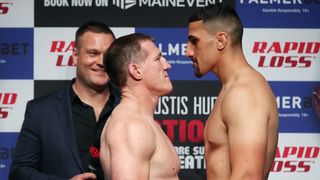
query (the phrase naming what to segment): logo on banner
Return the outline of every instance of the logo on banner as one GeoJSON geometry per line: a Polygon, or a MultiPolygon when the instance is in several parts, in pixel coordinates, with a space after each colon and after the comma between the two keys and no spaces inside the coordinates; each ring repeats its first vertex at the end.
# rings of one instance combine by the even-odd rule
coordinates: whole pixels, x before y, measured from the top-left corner
{"type": "Polygon", "coordinates": [[[320,42],[263,42],[257,41],[253,43],[252,53],[259,55],[258,62],[258,67],[265,68],[308,68],[312,65],[312,61],[316,60],[316,56],[317,56],[320,50],[320,42]]]}
{"type": "Polygon", "coordinates": [[[312,99],[311,97],[291,96],[277,96],[276,98],[277,104],[277,106],[279,110],[279,117],[282,118],[307,118],[311,115],[305,110],[308,109],[312,108],[312,99]]]}
{"type": "Polygon", "coordinates": [[[163,44],[165,43],[160,43],[159,42],[158,47],[161,51],[162,53],[162,55],[166,56],[170,56],[174,55],[179,56],[185,56],[186,49],[187,45],[187,43],[171,43],[163,44]]]}
{"type": "Polygon", "coordinates": [[[20,42],[22,43],[1,43],[0,46],[0,54],[3,55],[25,55],[27,54],[29,49],[27,48],[31,45],[30,44],[25,42],[20,42]]]}
{"type": "Polygon", "coordinates": [[[157,120],[157,121],[161,127],[165,129],[166,134],[171,141],[173,142],[186,143],[186,142],[193,143],[201,143],[203,140],[203,134],[204,130],[205,122],[204,120],[196,119],[187,120],[185,119],[165,119],[161,120],[157,120]]]}
{"type": "Polygon", "coordinates": [[[278,105],[278,109],[294,109],[311,108],[312,106],[312,98],[310,97],[291,96],[277,96],[276,99],[278,105]]]}
{"type": "Polygon", "coordinates": [[[302,173],[305,172],[309,172],[315,163],[315,162],[319,156],[319,152],[320,148],[319,147],[305,146],[287,146],[280,148],[278,147],[276,151],[275,159],[272,166],[271,171],[272,172],[298,172],[302,173]]]}
{"type": "Polygon", "coordinates": [[[137,4],[136,0],[113,0],[113,4],[122,9],[127,9],[137,4]]]}
{"type": "Polygon", "coordinates": [[[75,42],[73,41],[69,42],[63,41],[52,41],[50,49],[50,52],[53,53],[57,54],[56,65],[56,66],[60,67],[67,66],[76,66],[73,64],[73,60],[72,55],[69,54],[73,49],[75,46],[75,42]]]}
{"type": "MultiPolygon", "coordinates": [[[[0,43],[0,55],[6,56],[11,55],[18,55],[16,56],[23,55],[27,55],[29,49],[28,49],[30,45],[29,43],[22,42],[20,43],[0,43]]],[[[7,63],[8,60],[6,59],[0,59],[0,64],[3,64],[7,63]]]]}
{"type": "Polygon", "coordinates": [[[267,4],[283,4],[287,5],[298,4],[319,4],[320,2],[319,0],[301,0],[285,1],[275,0],[271,1],[257,0],[240,0],[240,4],[264,4],[262,5],[267,4]]]}
{"type": "MultiPolygon", "coordinates": [[[[206,6],[210,4],[218,3],[222,3],[223,0],[112,0],[112,4],[120,8],[125,10],[137,5],[137,6],[142,7],[202,7],[206,6]]],[[[73,1],[69,2],[66,0],[44,0],[44,6],[47,7],[92,7],[93,5],[97,7],[108,7],[109,5],[109,0],[72,0],[73,1]]]]}
{"type": "Polygon", "coordinates": [[[16,102],[17,98],[17,93],[0,93],[0,119],[6,119],[8,117],[9,113],[13,108],[13,106],[16,102]]]}
{"type": "Polygon", "coordinates": [[[13,0],[2,0],[4,1],[0,2],[0,15],[3,14],[8,14],[10,8],[13,4],[13,0]]]}
{"type": "Polygon", "coordinates": [[[179,64],[183,65],[188,64],[192,64],[192,61],[188,59],[185,60],[185,55],[187,44],[188,43],[158,43],[158,47],[161,52],[162,55],[165,56],[170,64],[179,64]],[[172,59],[176,57],[179,57],[179,59],[172,59]],[[181,58],[182,57],[184,58],[181,58]]]}
{"type": "Polygon", "coordinates": [[[260,4],[265,6],[268,5],[275,5],[271,8],[263,7],[261,11],[264,13],[282,13],[284,14],[289,13],[293,14],[310,13],[311,9],[307,8],[305,8],[301,5],[308,5],[312,4],[319,5],[320,1],[318,0],[302,0],[284,1],[276,0],[272,1],[254,0],[247,0],[249,1],[240,0],[240,4],[258,5],[260,4]],[[296,6],[294,7],[296,8],[292,8],[292,5],[296,6]],[[276,7],[276,6],[280,6],[281,7],[276,7]]]}
{"type": "Polygon", "coordinates": [[[3,68],[1,68],[0,79],[33,79],[33,28],[0,28],[1,39],[0,42],[0,65],[3,65],[3,68]]]}

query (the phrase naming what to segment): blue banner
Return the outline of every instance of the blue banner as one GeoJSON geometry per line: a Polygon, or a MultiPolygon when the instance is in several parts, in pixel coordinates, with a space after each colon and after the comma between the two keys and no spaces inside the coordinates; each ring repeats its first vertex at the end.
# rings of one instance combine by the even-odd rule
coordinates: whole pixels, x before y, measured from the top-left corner
{"type": "Polygon", "coordinates": [[[33,79],[33,51],[34,47],[33,42],[33,28],[0,28],[0,79],[33,79]]]}
{"type": "Polygon", "coordinates": [[[280,0],[276,1],[262,0],[236,0],[236,9],[242,21],[244,27],[253,28],[320,28],[320,23],[319,19],[320,15],[320,0],[304,0],[284,1],[280,0]]]}
{"type": "Polygon", "coordinates": [[[279,112],[279,127],[280,132],[310,133],[320,133],[320,117],[318,117],[316,113],[319,113],[316,108],[314,91],[320,87],[320,82],[269,82],[272,88],[277,99],[278,106],[279,112]]]}
{"type": "Polygon", "coordinates": [[[0,140],[1,138],[0,145],[0,177],[5,178],[7,179],[9,172],[10,167],[12,160],[13,153],[16,145],[16,143],[19,133],[0,133],[0,140]]]}

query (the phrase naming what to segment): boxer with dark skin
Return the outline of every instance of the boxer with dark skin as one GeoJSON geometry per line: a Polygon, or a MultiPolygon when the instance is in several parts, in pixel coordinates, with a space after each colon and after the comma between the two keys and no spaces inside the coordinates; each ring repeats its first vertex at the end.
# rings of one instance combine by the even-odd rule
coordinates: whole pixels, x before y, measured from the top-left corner
{"type": "Polygon", "coordinates": [[[200,77],[210,72],[214,73],[223,85],[213,109],[208,118],[205,127],[204,134],[206,169],[207,179],[212,180],[266,180],[273,162],[277,146],[278,138],[278,113],[276,100],[271,88],[263,76],[248,64],[242,50],[242,40],[243,28],[239,17],[233,8],[220,4],[216,4],[201,8],[192,15],[189,20],[188,31],[188,43],[186,51],[186,55],[193,61],[195,76],[200,77]]]}

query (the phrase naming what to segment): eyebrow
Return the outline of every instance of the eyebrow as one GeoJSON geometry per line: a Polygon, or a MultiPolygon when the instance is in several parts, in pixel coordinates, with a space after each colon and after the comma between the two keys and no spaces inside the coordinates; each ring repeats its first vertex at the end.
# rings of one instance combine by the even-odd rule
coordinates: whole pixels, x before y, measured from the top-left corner
{"type": "Polygon", "coordinates": [[[85,51],[88,52],[101,52],[96,48],[88,47],[90,48],[86,48],[85,51]]]}
{"type": "Polygon", "coordinates": [[[158,55],[153,59],[156,60],[161,57],[162,57],[162,53],[160,52],[159,51],[158,55]]]}

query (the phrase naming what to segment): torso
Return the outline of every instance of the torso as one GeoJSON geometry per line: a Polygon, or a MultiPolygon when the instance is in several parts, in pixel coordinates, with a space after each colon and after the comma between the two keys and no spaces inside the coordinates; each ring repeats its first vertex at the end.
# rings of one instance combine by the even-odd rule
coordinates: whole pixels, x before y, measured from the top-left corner
{"type": "Polygon", "coordinates": [[[230,171],[229,152],[228,142],[227,129],[223,121],[220,117],[221,105],[223,98],[219,96],[210,115],[206,123],[204,131],[205,153],[206,164],[207,174],[208,179],[217,179],[221,180],[225,179],[229,179],[230,171]]]}
{"type": "MultiPolygon", "coordinates": [[[[223,180],[229,180],[232,172],[230,161],[229,152],[229,147],[228,130],[227,125],[225,121],[222,116],[223,109],[221,108],[225,98],[228,94],[229,88],[223,88],[219,95],[212,111],[206,123],[204,132],[205,154],[206,164],[207,178],[210,180],[214,179],[223,180]]],[[[265,167],[265,177],[267,177],[271,166],[273,162],[274,154],[277,144],[277,138],[273,137],[277,135],[277,126],[278,128],[277,116],[278,112],[273,106],[273,101],[267,98],[272,99],[273,94],[266,83],[262,82],[264,80],[258,79],[260,85],[254,85],[255,83],[249,81],[248,88],[258,88],[256,87],[268,89],[259,95],[266,96],[265,99],[270,106],[270,108],[268,111],[269,115],[268,124],[268,139],[272,139],[268,141],[267,148],[265,167]]],[[[232,84],[233,88],[237,88],[237,80],[232,84]]]]}
{"type": "MultiPolygon", "coordinates": [[[[143,121],[144,124],[148,124],[147,127],[149,128],[142,130],[147,138],[151,137],[151,141],[156,143],[154,147],[154,150],[150,158],[149,168],[149,179],[156,180],[174,180],[179,179],[177,175],[180,169],[180,161],[178,156],[173,145],[169,139],[163,131],[159,125],[152,117],[148,117],[139,115],[132,115],[126,111],[127,114],[130,114],[131,119],[126,119],[132,121],[133,117],[136,117],[133,119],[140,119],[137,121],[143,121]]],[[[102,164],[109,175],[111,171],[110,163],[111,165],[110,158],[110,151],[109,146],[104,139],[106,137],[102,135],[100,158],[106,162],[102,164]]],[[[112,119],[108,120],[102,134],[105,134],[106,129],[111,128],[107,126],[109,126],[111,121],[115,122],[121,119],[112,119]]]]}
{"type": "Polygon", "coordinates": [[[178,179],[177,175],[180,169],[180,161],[175,149],[168,137],[165,134],[158,124],[154,122],[153,124],[152,122],[152,128],[153,128],[157,138],[158,145],[156,150],[151,159],[150,164],[150,179],[155,180],[163,180],[161,179],[171,180],[178,179]]]}

